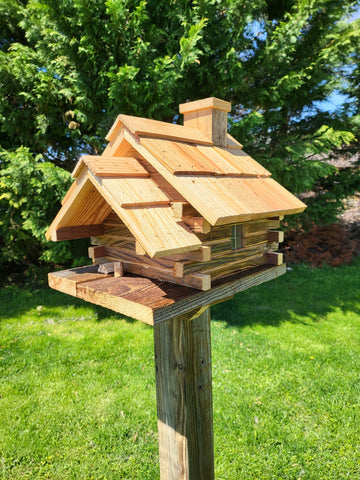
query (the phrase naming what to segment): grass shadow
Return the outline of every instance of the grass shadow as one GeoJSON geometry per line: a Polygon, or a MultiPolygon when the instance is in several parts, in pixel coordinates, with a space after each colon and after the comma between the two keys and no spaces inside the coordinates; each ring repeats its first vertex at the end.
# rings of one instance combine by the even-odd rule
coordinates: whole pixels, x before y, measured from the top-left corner
{"type": "Polygon", "coordinates": [[[90,310],[91,316],[95,317],[98,321],[102,321],[116,317],[131,323],[136,321],[126,316],[66,294],[51,289],[47,286],[43,286],[33,289],[28,286],[20,287],[13,285],[8,285],[0,289],[0,322],[10,317],[15,317],[26,314],[30,310],[40,307],[56,308],[60,307],[78,309],[79,311],[84,309],[84,307],[90,310]]]}
{"type": "MultiPolygon", "coordinates": [[[[319,321],[329,313],[339,309],[345,313],[349,311],[360,313],[360,257],[351,264],[335,268],[327,267],[314,269],[306,265],[295,266],[285,275],[277,279],[252,288],[238,294],[231,300],[215,305],[211,308],[213,319],[225,322],[229,326],[242,326],[254,324],[271,325],[275,326],[285,321],[306,323],[319,321]]],[[[46,276],[39,283],[32,285],[4,285],[0,290],[0,320],[24,314],[30,310],[40,306],[52,308],[59,307],[81,309],[85,307],[90,309],[92,316],[101,321],[111,318],[118,317],[131,323],[135,320],[102,307],[62,293],[51,289],[47,285],[46,276]]]]}
{"type": "Polygon", "coordinates": [[[295,266],[285,275],[273,281],[263,284],[240,293],[230,300],[212,307],[212,318],[224,321],[230,326],[242,326],[256,324],[271,325],[275,326],[285,321],[301,323],[299,322],[319,321],[329,313],[339,309],[344,313],[351,311],[360,314],[360,257],[351,264],[336,268],[326,267],[314,269],[306,265],[295,266]]]}

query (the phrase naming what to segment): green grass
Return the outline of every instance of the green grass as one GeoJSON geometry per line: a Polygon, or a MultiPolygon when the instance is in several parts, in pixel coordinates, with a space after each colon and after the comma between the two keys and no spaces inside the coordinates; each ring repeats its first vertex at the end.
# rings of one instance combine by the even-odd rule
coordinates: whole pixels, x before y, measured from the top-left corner
{"type": "MultiPolygon", "coordinates": [[[[303,266],[296,267],[284,277],[242,293],[230,301],[212,307],[212,336],[216,480],[289,479],[358,479],[360,475],[360,260],[352,265],[334,269],[327,268],[316,270],[303,266]]],[[[154,365],[152,328],[44,287],[3,287],[0,291],[0,479],[62,479],[159,479],[154,365]]]]}

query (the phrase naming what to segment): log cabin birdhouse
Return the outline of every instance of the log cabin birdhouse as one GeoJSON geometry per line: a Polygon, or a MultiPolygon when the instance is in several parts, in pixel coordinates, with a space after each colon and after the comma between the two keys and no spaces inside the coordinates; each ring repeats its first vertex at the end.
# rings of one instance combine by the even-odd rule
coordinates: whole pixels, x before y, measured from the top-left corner
{"type": "MultiPolygon", "coordinates": [[[[242,145],[227,133],[227,115],[231,107],[230,103],[216,98],[207,99],[181,104],[180,111],[184,117],[184,126],[120,114],[107,135],[108,145],[101,156],[83,155],[72,173],[74,182],[63,200],[61,209],[46,234],[47,239],[55,241],[91,237],[90,257],[104,275],[117,276],[131,274],[159,281],[205,291],[241,276],[251,275],[254,269],[282,265],[282,255],[277,253],[278,245],[283,239],[282,232],[278,230],[282,216],[302,212],[305,205],[273,179],[268,171],[243,151],[242,145]]],[[[52,287],[65,290],[63,286],[53,280],[52,287]]],[[[100,273],[92,279],[99,282],[100,273]]],[[[102,303],[94,297],[91,301],[102,303]]]]}
{"type": "Polygon", "coordinates": [[[230,110],[230,103],[214,98],[179,105],[184,118],[183,126],[119,114],[107,137],[108,144],[102,155],[81,157],[73,173],[74,182],[62,202],[62,207],[47,232],[47,238],[54,241],[90,237],[92,245],[89,249],[92,265],[49,274],[49,285],[56,289],[153,325],[158,422],[160,480],[214,480],[214,466],[210,332],[210,305],[228,299],[236,293],[284,274],[286,269],[277,250],[283,236],[278,229],[282,215],[303,212],[305,205],[271,178],[271,174],[242,150],[242,146],[227,133],[227,114],[230,110]]]}

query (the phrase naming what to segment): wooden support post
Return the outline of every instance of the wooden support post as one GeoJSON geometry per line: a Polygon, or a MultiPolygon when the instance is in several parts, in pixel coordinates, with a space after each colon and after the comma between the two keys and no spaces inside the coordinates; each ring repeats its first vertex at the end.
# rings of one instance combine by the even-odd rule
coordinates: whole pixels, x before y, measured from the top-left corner
{"type": "Polygon", "coordinates": [[[214,480],[213,424],[212,405],[212,388],[210,330],[210,306],[196,312],[188,313],[154,325],[155,362],[160,462],[160,480],[214,480]]]}

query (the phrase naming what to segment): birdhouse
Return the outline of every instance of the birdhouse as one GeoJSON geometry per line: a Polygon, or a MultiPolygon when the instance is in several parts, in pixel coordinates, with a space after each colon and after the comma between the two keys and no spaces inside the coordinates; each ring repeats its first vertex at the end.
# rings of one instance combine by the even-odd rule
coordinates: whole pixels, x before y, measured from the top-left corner
{"type": "Polygon", "coordinates": [[[47,239],[55,241],[90,237],[92,246],[88,250],[98,275],[93,280],[105,279],[101,275],[116,277],[134,275],[203,291],[208,291],[227,281],[252,274],[256,268],[283,264],[282,254],[276,252],[284,234],[278,230],[283,215],[303,212],[305,205],[272,178],[270,172],[244,152],[242,145],[227,133],[227,115],[231,108],[230,103],[216,98],[207,99],[181,104],[180,111],[184,117],[184,126],[120,114],[106,137],[108,144],[101,156],[83,155],[72,173],[74,182],[62,202],[62,207],[46,234],[47,239]]]}
{"type": "Polygon", "coordinates": [[[284,274],[286,269],[277,247],[284,237],[278,229],[282,215],[303,212],[305,205],[275,181],[267,170],[244,152],[241,145],[227,133],[227,115],[230,110],[230,103],[214,98],[179,105],[184,118],[183,126],[119,114],[107,137],[108,144],[102,155],[81,157],[73,173],[74,182],[63,200],[63,205],[46,234],[48,239],[55,241],[91,237],[89,252],[93,265],[49,273],[49,284],[53,288],[153,325],[159,445],[160,480],[214,480],[214,465],[210,331],[210,305],[231,298],[234,294],[284,274]]]}

